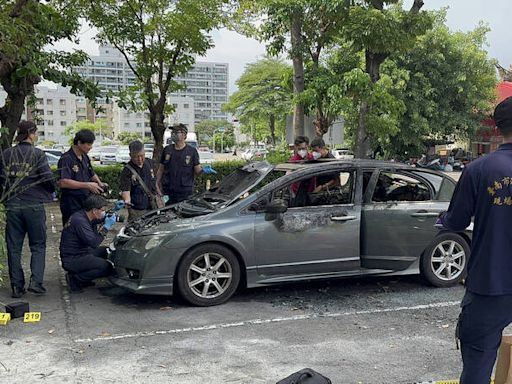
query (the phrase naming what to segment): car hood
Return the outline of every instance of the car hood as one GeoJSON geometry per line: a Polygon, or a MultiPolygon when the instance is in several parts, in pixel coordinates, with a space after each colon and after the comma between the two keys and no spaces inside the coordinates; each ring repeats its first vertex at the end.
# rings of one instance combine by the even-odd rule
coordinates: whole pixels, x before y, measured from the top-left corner
{"type": "Polygon", "coordinates": [[[116,241],[123,242],[134,236],[154,234],[158,232],[160,225],[180,219],[182,220],[199,216],[203,216],[211,214],[225,208],[249,191],[261,181],[274,167],[266,161],[249,163],[222,179],[222,181],[206,192],[193,196],[187,200],[158,210],[153,211],[127,224],[116,237],[116,241]]]}

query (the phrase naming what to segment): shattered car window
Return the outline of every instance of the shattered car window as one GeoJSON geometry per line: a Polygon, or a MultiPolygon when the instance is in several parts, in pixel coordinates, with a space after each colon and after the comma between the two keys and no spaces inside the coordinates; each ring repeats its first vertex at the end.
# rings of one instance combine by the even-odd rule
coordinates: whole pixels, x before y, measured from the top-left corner
{"type": "Polygon", "coordinates": [[[272,198],[275,199],[281,199],[288,203],[288,207],[302,207],[349,204],[353,202],[354,171],[345,171],[339,172],[324,173],[317,176],[310,176],[297,180],[290,184],[275,191],[272,198]],[[332,180],[332,185],[324,189],[318,189],[319,186],[325,184],[332,180]]]}
{"type": "Polygon", "coordinates": [[[430,191],[427,185],[417,179],[401,174],[386,172],[381,172],[380,174],[373,194],[372,201],[377,202],[402,201],[422,201],[431,200],[432,198],[430,191]]]}

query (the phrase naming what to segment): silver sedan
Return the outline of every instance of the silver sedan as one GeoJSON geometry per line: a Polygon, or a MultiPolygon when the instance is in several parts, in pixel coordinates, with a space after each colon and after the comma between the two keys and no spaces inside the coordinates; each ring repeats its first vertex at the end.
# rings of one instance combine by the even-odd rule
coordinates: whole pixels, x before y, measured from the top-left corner
{"type": "Polygon", "coordinates": [[[136,293],[170,295],[177,292],[190,303],[201,306],[217,305],[227,301],[239,287],[255,287],[294,281],[368,275],[394,275],[420,273],[431,285],[442,287],[459,283],[465,276],[471,238],[471,230],[455,233],[436,228],[434,224],[439,213],[446,210],[455,187],[455,181],[442,173],[412,167],[396,163],[359,160],[299,162],[273,166],[266,162],[250,163],[225,178],[211,189],[186,201],[148,214],[124,227],[114,240],[110,257],[118,274],[111,281],[136,293]]]}

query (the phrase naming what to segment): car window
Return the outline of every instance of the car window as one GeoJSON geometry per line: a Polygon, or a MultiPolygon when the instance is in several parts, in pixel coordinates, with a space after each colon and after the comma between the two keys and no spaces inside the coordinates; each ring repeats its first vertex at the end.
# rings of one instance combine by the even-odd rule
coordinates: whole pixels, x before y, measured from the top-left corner
{"type": "Polygon", "coordinates": [[[422,177],[428,181],[433,190],[435,195],[436,195],[436,197],[440,190],[444,177],[441,175],[439,175],[431,173],[419,171],[413,171],[410,173],[416,174],[421,177],[422,177]]]}
{"type": "Polygon", "coordinates": [[[289,207],[300,207],[350,204],[353,202],[354,180],[354,171],[342,171],[344,172],[324,173],[314,176],[304,177],[274,191],[272,199],[282,199],[287,202],[289,207]],[[325,188],[320,190],[319,186],[327,184],[331,180],[333,181],[331,186],[325,188]]]}
{"type": "Polygon", "coordinates": [[[441,185],[440,190],[438,194],[438,200],[441,201],[450,201],[455,189],[455,183],[451,180],[445,177],[441,185]]]}
{"type": "Polygon", "coordinates": [[[426,184],[419,180],[413,177],[401,174],[383,171],[379,175],[375,189],[373,194],[372,201],[377,202],[402,201],[422,201],[431,200],[432,198],[430,190],[426,184]]]}

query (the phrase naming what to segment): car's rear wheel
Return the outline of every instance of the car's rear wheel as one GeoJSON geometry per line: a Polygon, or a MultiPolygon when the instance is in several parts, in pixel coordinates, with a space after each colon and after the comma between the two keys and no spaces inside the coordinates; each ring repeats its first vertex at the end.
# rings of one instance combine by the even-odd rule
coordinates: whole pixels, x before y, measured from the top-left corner
{"type": "Polygon", "coordinates": [[[465,278],[467,270],[467,264],[470,253],[470,249],[465,239],[461,236],[455,233],[443,233],[436,237],[429,247],[425,251],[421,259],[421,272],[423,277],[431,284],[438,287],[446,287],[454,285],[460,282],[465,278]]]}
{"type": "Polygon", "coordinates": [[[238,286],[240,279],[240,266],[238,260],[231,250],[221,245],[215,244],[204,244],[192,250],[185,255],[180,264],[177,275],[177,286],[180,294],[185,300],[194,305],[201,306],[210,306],[222,304],[228,300],[235,292],[238,286]]]}

